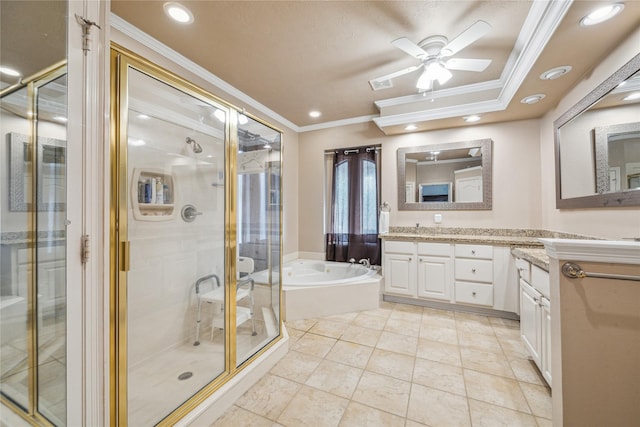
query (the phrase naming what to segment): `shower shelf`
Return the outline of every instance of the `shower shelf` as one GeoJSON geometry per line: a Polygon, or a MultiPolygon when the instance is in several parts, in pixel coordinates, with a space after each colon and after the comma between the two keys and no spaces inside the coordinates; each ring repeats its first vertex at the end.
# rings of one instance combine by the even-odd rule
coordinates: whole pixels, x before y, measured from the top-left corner
{"type": "Polygon", "coordinates": [[[133,215],[136,220],[143,221],[168,221],[176,217],[175,198],[175,178],[173,174],[168,173],[161,169],[145,168],[134,168],[131,180],[131,198],[133,215]],[[151,203],[141,202],[140,199],[144,199],[145,195],[145,184],[149,183],[154,179],[159,179],[162,181],[163,191],[162,203],[151,203]]]}

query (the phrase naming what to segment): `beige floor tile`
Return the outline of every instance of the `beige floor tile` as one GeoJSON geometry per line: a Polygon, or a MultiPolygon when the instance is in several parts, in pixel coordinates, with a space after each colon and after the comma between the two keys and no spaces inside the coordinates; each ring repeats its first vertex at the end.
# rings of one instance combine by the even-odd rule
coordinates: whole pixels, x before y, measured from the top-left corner
{"type": "Polygon", "coordinates": [[[420,314],[421,315],[423,313],[424,307],[419,305],[407,304],[397,304],[394,306],[394,310],[403,312],[420,314]]]}
{"type": "Polygon", "coordinates": [[[270,373],[296,382],[303,383],[308,379],[311,374],[318,366],[322,360],[321,358],[314,356],[298,352],[290,349],[287,354],[271,369],[270,373]]]}
{"type": "Polygon", "coordinates": [[[286,427],[312,426],[317,427],[332,427],[337,426],[345,411],[349,402],[348,400],[314,388],[303,386],[276,421],[286,427]]]}
{"type": "Polygon", "coordinates": [[[411,386],[409,382],[366,371],[365,370],[351,400],[403,417],[406,416],[407,405],[411,386]]]}
{"type": "Polygon", "coordinates": [[[301,330],[306,332],[307,331],[317,322],[317,319],[299,319],[301,320],[289,321],[285,321],[285,326],[289,329],[296,329],[301,330]]]}
{"type": "Polygon", "coordinates": [[[287,328],[287,332],[289,336],[289,344],[290,346],[299,340],[305,333],[306,332],[297,329],[291,328],[287,328]]]}
{"type": "Polygon", "coordinates": [[[407,418],[406,422],[405,427],[430,427],[425,424],[416,422],[417,421],[409,420],[407,418]]]}
{"type": "Polygon", "coordinates": [[[469,403],[471,414],[472,425],[475,427],[538,427],[535,418],[531,415],[509,409],[483,402],[472,399],[469,399],[469,403]]]}
{"type": "Polygon", "coordinates": [[[384,328],[385,331],[391,332],[395,333],[414,337],[418,337],[420,332],[420,321],[408,321],[399,319],[389,318],[384,328]]]}
{"type": "Polygon", "coordinates": [[[327,360],[323,360],[305,383],[308,386],[313,387],[328,392],[337,396],[349,399],[353,393],[364,370],[336,362],[327,360]]]}
{"type": "Polygon", "coordinates": [[[361,313],[352,321],[352,325],[378,330],[383,330],[384,327],[388,319],[384,317],[371,315],[363,313],[361,313]]]}
{"type": "Polygon", "coordinates": [[[494,333],[499,340],[505,339],[510,340],[520,340],[520,329],[516,329],[509,327],[497,325],[492,325],[492,330],[493,328],[494,333]]]}
{"type": "Polygon", "coordinates": [[[459,349],[458,345],[453,345],[425,339],[419,339],[416,356],[420,358],[443,363],[455,366],[462,366],[459,349]]]}
{"type": "Polygon", "coordinates": [[[324,357],[331,349],[337,340],[336,339],[308,333],[301,338],[291,347],[293,350],[319,357],[324,357]]]}
{"type": "Polygon", "coordinates": [[[359,368],[363,368],[366,366],[373,351],[373,347],[340,340],[333,347],[326,357],[326,359],[342,363],[359,368]]]}
{"type": "Polygon", "coordinates": [[[428,339],[434,341],[442,342],[454,345],[458,345],[458,337],[457,332],[455,328],[439,327],[427,325],[423,321],[420,331],[420,338],[428,339]]]}
{"type": "Polygon", "coordinates": [[[344,331],[342,337],[341,335],[341,340],[355,343],[373,347],[375,346],[380,336],[382,331],[353,325],[351,325],[344,331]]]}
{"type": "Polygon", "coordinates": [[[531,359],[525,359],[515,358],[510,361],[511,368],[517,380],[533,384],[540,385],[544,385],[544,383],[540,373],[534,363],[531,359]]]}
{"type": "Polygon", "coordinates": [[[462,319],[456,318],[456,326],[458,331],[476,334],[490,335],[493,336],[494,332],[492,327],[490,323],[471,319],[462,319]]]}
{"type": "Polygon", "coordinates": [[[499,341],[502,347],[505,354],[509,359],[516,358],[524,358],[531,357],[529,353],[526,349],[520,338],[512,339],[502,339],[502,337],[499,341]]]}
{"type": "Polygon", "coordinates": [[[502,318],[494,317],[488,317],[489,322],[493,327],[498,326],[519,330],[520,328],[520,322],[516,320],[502,318]]]}
{"type": "Polygon", "coordinates": [[[422,315],[421,312],[411,311],[404,311],[395,309],[397,310],[393,310],[389,317],[389,320],[398,320],[408,322],[413,322],[419,325],[422,319],[422,315]]]}
{"type": "Polygon", "coordinates": [[[428,316],[429,317],[435,317],[453,319],[455,320],[455,314],[453,311],[440,309],[429,307],[424,307],[423,310],[423,318],[428,316]]]}
{"type": "Polygon", "coordinates": [[[302,386],[292,381],[269,374],[267,374],[236,401],[236,405],[242,408],[272,420],[276,420],[302,386]]]}
{"type": "Polygon", "coordinates": [[[366,406],[352,401],[345,412],[339,425],[341,427],[405,427],[405,419],[401,417],[366,406]]]}
{"type": "Polygon", "coordinates": [[[465,385],[462,368],[438,362],[417,358],[415,364],[413,376],[413,382],[417,384],[460,395],[466,396],[465,385]]]}
{"type": "Polygon", "coordinates": [[[466,332],[458,329],[458,337],[459,345],[461,346],[472,348],[483,351],[489,351],[501,354],[504,352],[497,338],[493,335],[483,335],[485,334],[466,332]]]}
{"type": "Polygon", "coordinates": [[[469,369],[502,376],[509,378],[515,378],[515,377],[510,364],[506,357],[501,353],[497,353],[477,350],[473,348],[461,347],[460,350],[462,362],[462,366],[469,369]]]}
{"type": "Polygon", "coordinates": [[[553,427],[552,420],[540,417],[536,417],[537,426],[540,427],[553,427]]]}
{"type": "Polygon", "coordinates": [[[445,317],[427,315],[423,315],[423,316],[421,323],[421,330],[426,328],[430,328],[434,327],[437,328],[441,328],[456,329],[456,323],[453,317],[449,318],[445,317]]]}
{"type": "Polygon", "coordinates": [[[468,398],[474,399],[526,413],[530,413],[529,406],[516,380],[466,369],[463,370],[468,398]]]}
{"type": "Polygon", "coordinates": [[[520,386],[529,405],[533,414],[540,417],[551,419],[552,415],[552,401],[550,389],[544,386],[520,382],[520,386]]]}
{"type": "Polygon", "coordinates": [[[224,415],[214,422],[211,427],[230,427],[235,426],[272,427],[273,425],[273,421],[234,405],[230,409],[226,411],[224,415]]]}
{"type": "Polygon", "coordinates": [[[383,331],[376,345],[377,348],[404,354],[411,356],[415,356],[418,342],[418,338],[406,336],[385,331],[383,331]]]}
{"type": "Polygon", "coordinates": [[[378,307],[380,308],[370,310],[366,310],[359,313],[365,314],[371,316],[380,317],[386,319],[388,319],[393,310],[390,308],[386,308],[378,307]]]}
{"type": "Polygon", "coordinates": [[[380,349],[375,349],[369,360],[365,370],[389,376],[406,381],[411,381],[413,373],[415,357],[380,349]]]}
{"type": "Polygon", "coordinates": [[[469,414],[469,408],[465,397],[423,386],[414,383],[412,386],[408,410],[407,414],[407,418],[423,423],[432,427],[440,427],[471,426],[469,414]]]}
{"type": "Polygon", "coordinates": [[[329,320],[321,319],[309,329],[309,332],[312,333],[332,338],[340,338],[345,329],[349,326],[348,323],[329,320]]]}

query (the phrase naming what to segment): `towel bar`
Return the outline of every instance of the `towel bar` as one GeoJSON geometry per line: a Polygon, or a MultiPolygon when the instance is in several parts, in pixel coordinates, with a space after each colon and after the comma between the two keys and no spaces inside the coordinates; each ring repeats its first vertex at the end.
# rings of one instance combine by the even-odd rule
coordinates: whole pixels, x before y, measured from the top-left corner
{"type": "Polygon", "coordinates": [[[584,277],[599,278],[622,280],[640,281],[640,276],[625,275],[602,273],[585,272],[577,263],[566,262],[562,267],[562,272],[566,277],[571,278],[586,278],[584,277]]]}

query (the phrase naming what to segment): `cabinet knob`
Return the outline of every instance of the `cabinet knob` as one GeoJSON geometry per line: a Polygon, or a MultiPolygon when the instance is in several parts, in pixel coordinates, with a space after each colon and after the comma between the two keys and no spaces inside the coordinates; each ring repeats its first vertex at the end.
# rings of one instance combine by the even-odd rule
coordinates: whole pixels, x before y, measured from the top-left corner
{"type": "Polygon", "coordinates": [[[474,269],[476,268],[472,269],[472,273],[476,274],[474,273],[476,273],[476,269],[474,269]]]}
{"type": "Polygon", "coordinates": [[[471,253],[473,255],[475,255],[476,251],[474,250],[472,250],[471,253]]]}
{"type": "Polygon", "coordinates": [[[472,292],[472,296],[476,297],[474,296],[476,296],[476,292],[474,291],[472,292]]]}

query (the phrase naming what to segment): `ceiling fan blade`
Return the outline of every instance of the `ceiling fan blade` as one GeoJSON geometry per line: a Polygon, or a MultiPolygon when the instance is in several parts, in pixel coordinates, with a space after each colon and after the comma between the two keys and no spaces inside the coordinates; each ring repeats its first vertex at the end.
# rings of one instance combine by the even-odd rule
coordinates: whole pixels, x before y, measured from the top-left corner
{"type": "Polygon", "coordinates": [[[472,71],[479,72],[483,71],[490,65],[491,61],[490,59],[480,59],[458,58],[449,58],[445,64],[445,68],[452,70],[472,71]]]}
{"type": "Polygon", "coordinates": [[[394,78],[410,73],[417,70],[423,66],[422,64],[419,65],[410,67],[376,78],[369,81],[372,82],[379,82],[393,79],[394,78]]]}
{"type": "Polygon", "coordinates": [[[411,41],[405,37],[403,37],[392,41],[391,44],[396,47],[400,49],[406,53],[416,58],[420,59],[428,56],[427,52],[426,52],[416,44],[411,41]]]}
{"type": "Polygon", "coordinates": [[[463,49],[485,35],[491,30],[491,25],[484,21],[480,20],[473,24],[445,46],[443,48],[441,52],[441,56],[450,56],[463,49]]]}

